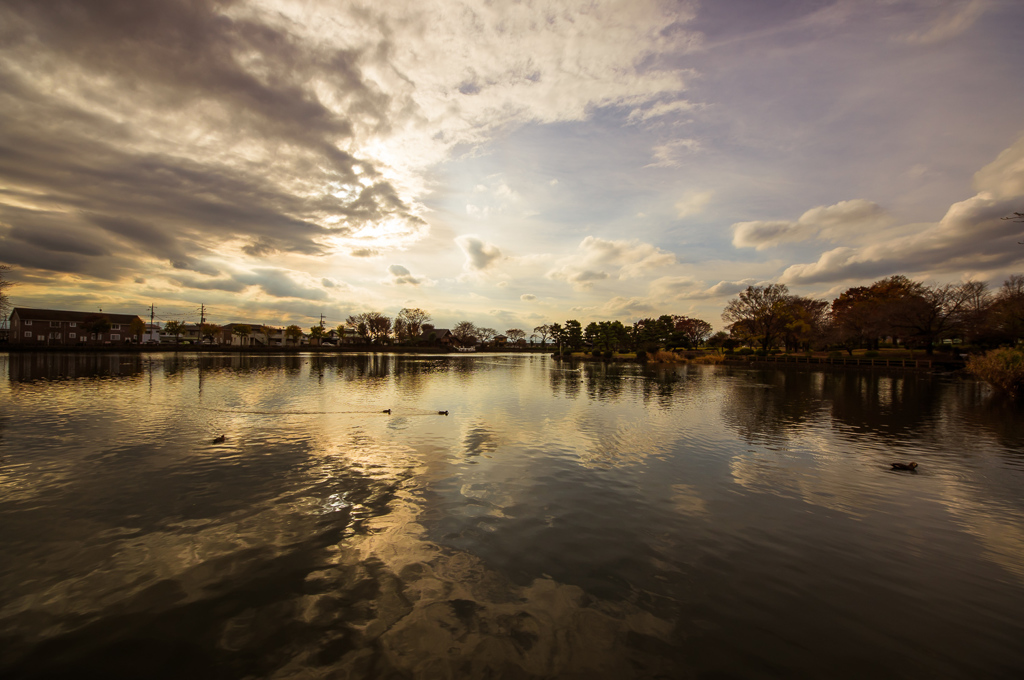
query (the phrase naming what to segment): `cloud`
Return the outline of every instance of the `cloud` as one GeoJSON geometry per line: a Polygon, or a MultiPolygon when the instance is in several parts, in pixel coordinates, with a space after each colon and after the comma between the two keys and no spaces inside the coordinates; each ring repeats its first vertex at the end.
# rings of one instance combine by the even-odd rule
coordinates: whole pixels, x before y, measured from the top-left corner
{"type": "Polygon", "coordinates": [[[840,202],[830,206],[821,206],[807,210],[797,221],[758,221],[733,223],[733,245],[737,247],[752,247],[761,250],[784,243],[815,239],[835,240],[849,238],[886,223],[888,219],[885,213],[878,205],[866,200],[856,199],[840,202]]]}
{"type": "Polygon", "coordinates": [[[988,0],[969,0],[965,2],[959,2],[945,9],[928,25],[918,30],[906,34],[903,38],[907,43],[925,45],[940,42],[959,35],[971,27],[976,21],[992,3],[988,0]]]}
{"type": "Polygon", "coordinates": [[[519,298],[523,301],[533,301],[537,299],[537,296],[533,294],[522,294],[519,298]]]}
{"type": "Polygon", "coordinates": [[[416,277],[405,267],[397,264],[393,264],[388,267],[388,272],[391,278],[384,282],[394,285],[402,285],[406,284],[414,286],[424,285],[430,285],[434,282],[425,277],[416,277]]]}
{"type": "Polygon", "coordinates": [[[501,251],[492,244],[486,243],[475,235],[462,235],[454,240],[466,256],[464,267],[465,271],[478,272],[486,270],[502,259],[501,251]]]}
{"type": "Polygon", "coordinates": [[[595,282],[614,277],[621,280],[644,276],[655,270],[676,263],[675,255],[650,244],[638,241],[610,240],[589,236],[580,243],[579,254],[561,260],[559,267],[548,272],[545,276],[550,279],[567,281],[577,290],[589,290],[595,282]],[[607,270],[613,270],[615,274],[610,274],[607,270]]]}
{"type": "Polygon", "coordinates": [[[654,161],[645,167],[652,168],[669,168],[682,166],[684,157],[700,148],[701,144],[698,139],[688,138],[671,141],[654,147],[652,153],[654,161]]]}
{"type": "Polygon", "coordinates": [[[349,251],[350,256],[358,258],[370,258],[379,256],[382,254],[379,250],[372,248],[356,248],[349,251]]]}
{"type": "Polygon", "coordinates": [[[864,246],[840,246],[822,253],[816,262],[790,265],[783,273],[779,280],[788,284],[807,284],[879,277],[899,273],[933,273],[963,271],[993,271],[1019,264],[1024,258],[1019,245],[1019,228],[1014,222],[1001,219],[1020,207],[1024,200],[1024,136],[974,175],[974,187],[978,192],[972,197],[952,205],[940,221],[902,230],[910,232],[894,238],[881,237],[864,246]]]}
{"type": "Polygon", "coordinates": [[[644,107],[639,107],[631,111],[627,118],[627,123],[634,124],[669,115],[675,116],[677,114],[690,111],[696,108],[694,104],[685,100],[675,100],[677,101],[657,102],[644,107]]]}
{"type": "Polygon", "coordinates": [[[677,213],[677,217],[681,219],[693,215],[698,214],[703,211],[710,201],[714,194],[714,191],[695,191],[691,190],[686,192],[680,200],[675,205],[677,213]]]}

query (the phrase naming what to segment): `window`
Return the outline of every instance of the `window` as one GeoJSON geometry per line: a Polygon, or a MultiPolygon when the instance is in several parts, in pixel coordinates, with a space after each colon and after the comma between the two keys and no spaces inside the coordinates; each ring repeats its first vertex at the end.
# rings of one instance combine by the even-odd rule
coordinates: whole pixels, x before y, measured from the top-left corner
{"type": "Polygon", "coordinates": [[[77,327],[77,322],[70,322],[69,325],[69,327],[73,328],[77,327]]]}
{"type": "Polygon", "coordinates": [[[68,334],[69,339],[75,339],[77,338],[77,334],[74,332],[72,332],[68,334]]]}
{"type": "Polygon", "coordinates": [[[24,323],[27,327],[28,326],[32,325],[32,321],[30,320],[25,320],[24,323]]]}
{"type": "Polygon", "coordinates": [[[32,336],[32,332],[30,331],[25,331],[24,333],[24,337],[31,338],[32,336]]]}
{"type": "Polygon", "coordinates": [[[50,321],[48,325],[52,328],[56,327],[57,328],[61,327],[60,326],[60,322],[58,321],[50,321]]]}
{"type": "Polygon", "coordinates": [[[112,341],[120,340],[120,334],[111,334],[111,336],[110,336],[112,341]]]}
{"type": "Polygon", "coordinates": [[[111,326],[111,330],[120,330],[121,326],[120,324],[112,324],[111,326]]]}

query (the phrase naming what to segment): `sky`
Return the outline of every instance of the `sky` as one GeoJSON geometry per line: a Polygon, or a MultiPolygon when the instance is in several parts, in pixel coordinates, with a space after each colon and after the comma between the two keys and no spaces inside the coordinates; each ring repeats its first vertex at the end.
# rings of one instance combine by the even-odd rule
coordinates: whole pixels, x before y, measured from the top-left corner
{"type": "Polygon", "coordinates": [[[979,279],[997,288],[1008,275],[1024,271],[1024,225],[1001,219],[1024,207],[1024,4],[1017,0],[505,0],[320,1],[316,0],[3,0],[0,4],[0,262],[12,265],[10,299],[17,306],[133,313],[195,322],[201,303],[213,323],[340,324],[352,313],[422,307],[440,328],[466,320],[501,331],[575,319],[584,322],[677,314],[703,318],[719,329],[724,305],[746,286],[785,283],[793,293],[830,300],[848,288],[899,273],[933,285],[979,279]]]}

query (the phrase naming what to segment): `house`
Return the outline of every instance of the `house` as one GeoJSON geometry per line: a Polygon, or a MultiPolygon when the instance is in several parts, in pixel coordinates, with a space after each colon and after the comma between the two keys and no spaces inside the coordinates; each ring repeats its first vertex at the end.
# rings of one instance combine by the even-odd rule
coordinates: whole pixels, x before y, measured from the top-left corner
{"type": "Polygon", "coordinates": [[[440,328],[430,328],[423,331],[419,338],[419,342],[424,344],[431,345],[448,346],[459,345],[460,343],[451,332],[450,329],[440,328]]]}
{"type": "Polygon", "coordinates": [[[13,308],[10,317],[10,343],[51,346],[97,344],[122,344],[137,343],[141,341],[145,326],[141,318],[137,315],[96,312],[85,312],[23,308],[13,308]]]}
{"type": "Polygon", "coordinates": [[[145,323],[145,333],[144,331],[141,341],[145,344],[150,344],[159,343],[161,340],[161,326],[157,323],[145,323]]]}
{"type": "Polygon", "coordinates": [[[270,339],[274,334],[275,329],[258,324],[231,323],[221,326],[218,338],[220,344],[245,347],[265,347],[269,345],[270,339]]]}

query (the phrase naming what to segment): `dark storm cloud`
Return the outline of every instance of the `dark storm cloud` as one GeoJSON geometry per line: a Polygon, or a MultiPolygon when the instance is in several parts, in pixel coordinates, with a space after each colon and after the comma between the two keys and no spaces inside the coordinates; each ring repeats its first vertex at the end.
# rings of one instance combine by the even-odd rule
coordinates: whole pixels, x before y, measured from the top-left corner
{"type": "MultiPolygon", "coordinates": [[[[64,0],[43,3],[15,0],[0,7],[0,64],[0,180],[40,207],[59,206],[66,217],[44,234],[28,237],[32,227],[23,215],[5,215],[10,231],[0,237],[6,262],[37,267],[40,258],[18,261],[6,241],[17,238],[38,248],[85,255],[117,253],[127,264],[140,253],[207,274],[217,271],[201,262],[229,239],[248,241],[242,252],[256,258],[283,252],[323,255],[327,235],[346,235],[369,223],[397,217],[416,229],[423,224],[380,175],[371,159],[357,158],[338,146],[353,140],[355,119],[364,130],[386,131],[389,98],[362,77],[362,68],[376,56],[301,41],[275,18],[241,18],[247,5],[216,0],[83,2],[64,0]],[[82,220],[99,227],[110,237],[91,246],[80,238],[82,220]],[[330,92],[330,105],[318,96],[317,82],[330,92]],[[216,137],[208,148],[196,141],[216,137]]],[[[64,258],[62,272],[73,269],[64,258]]]]}

